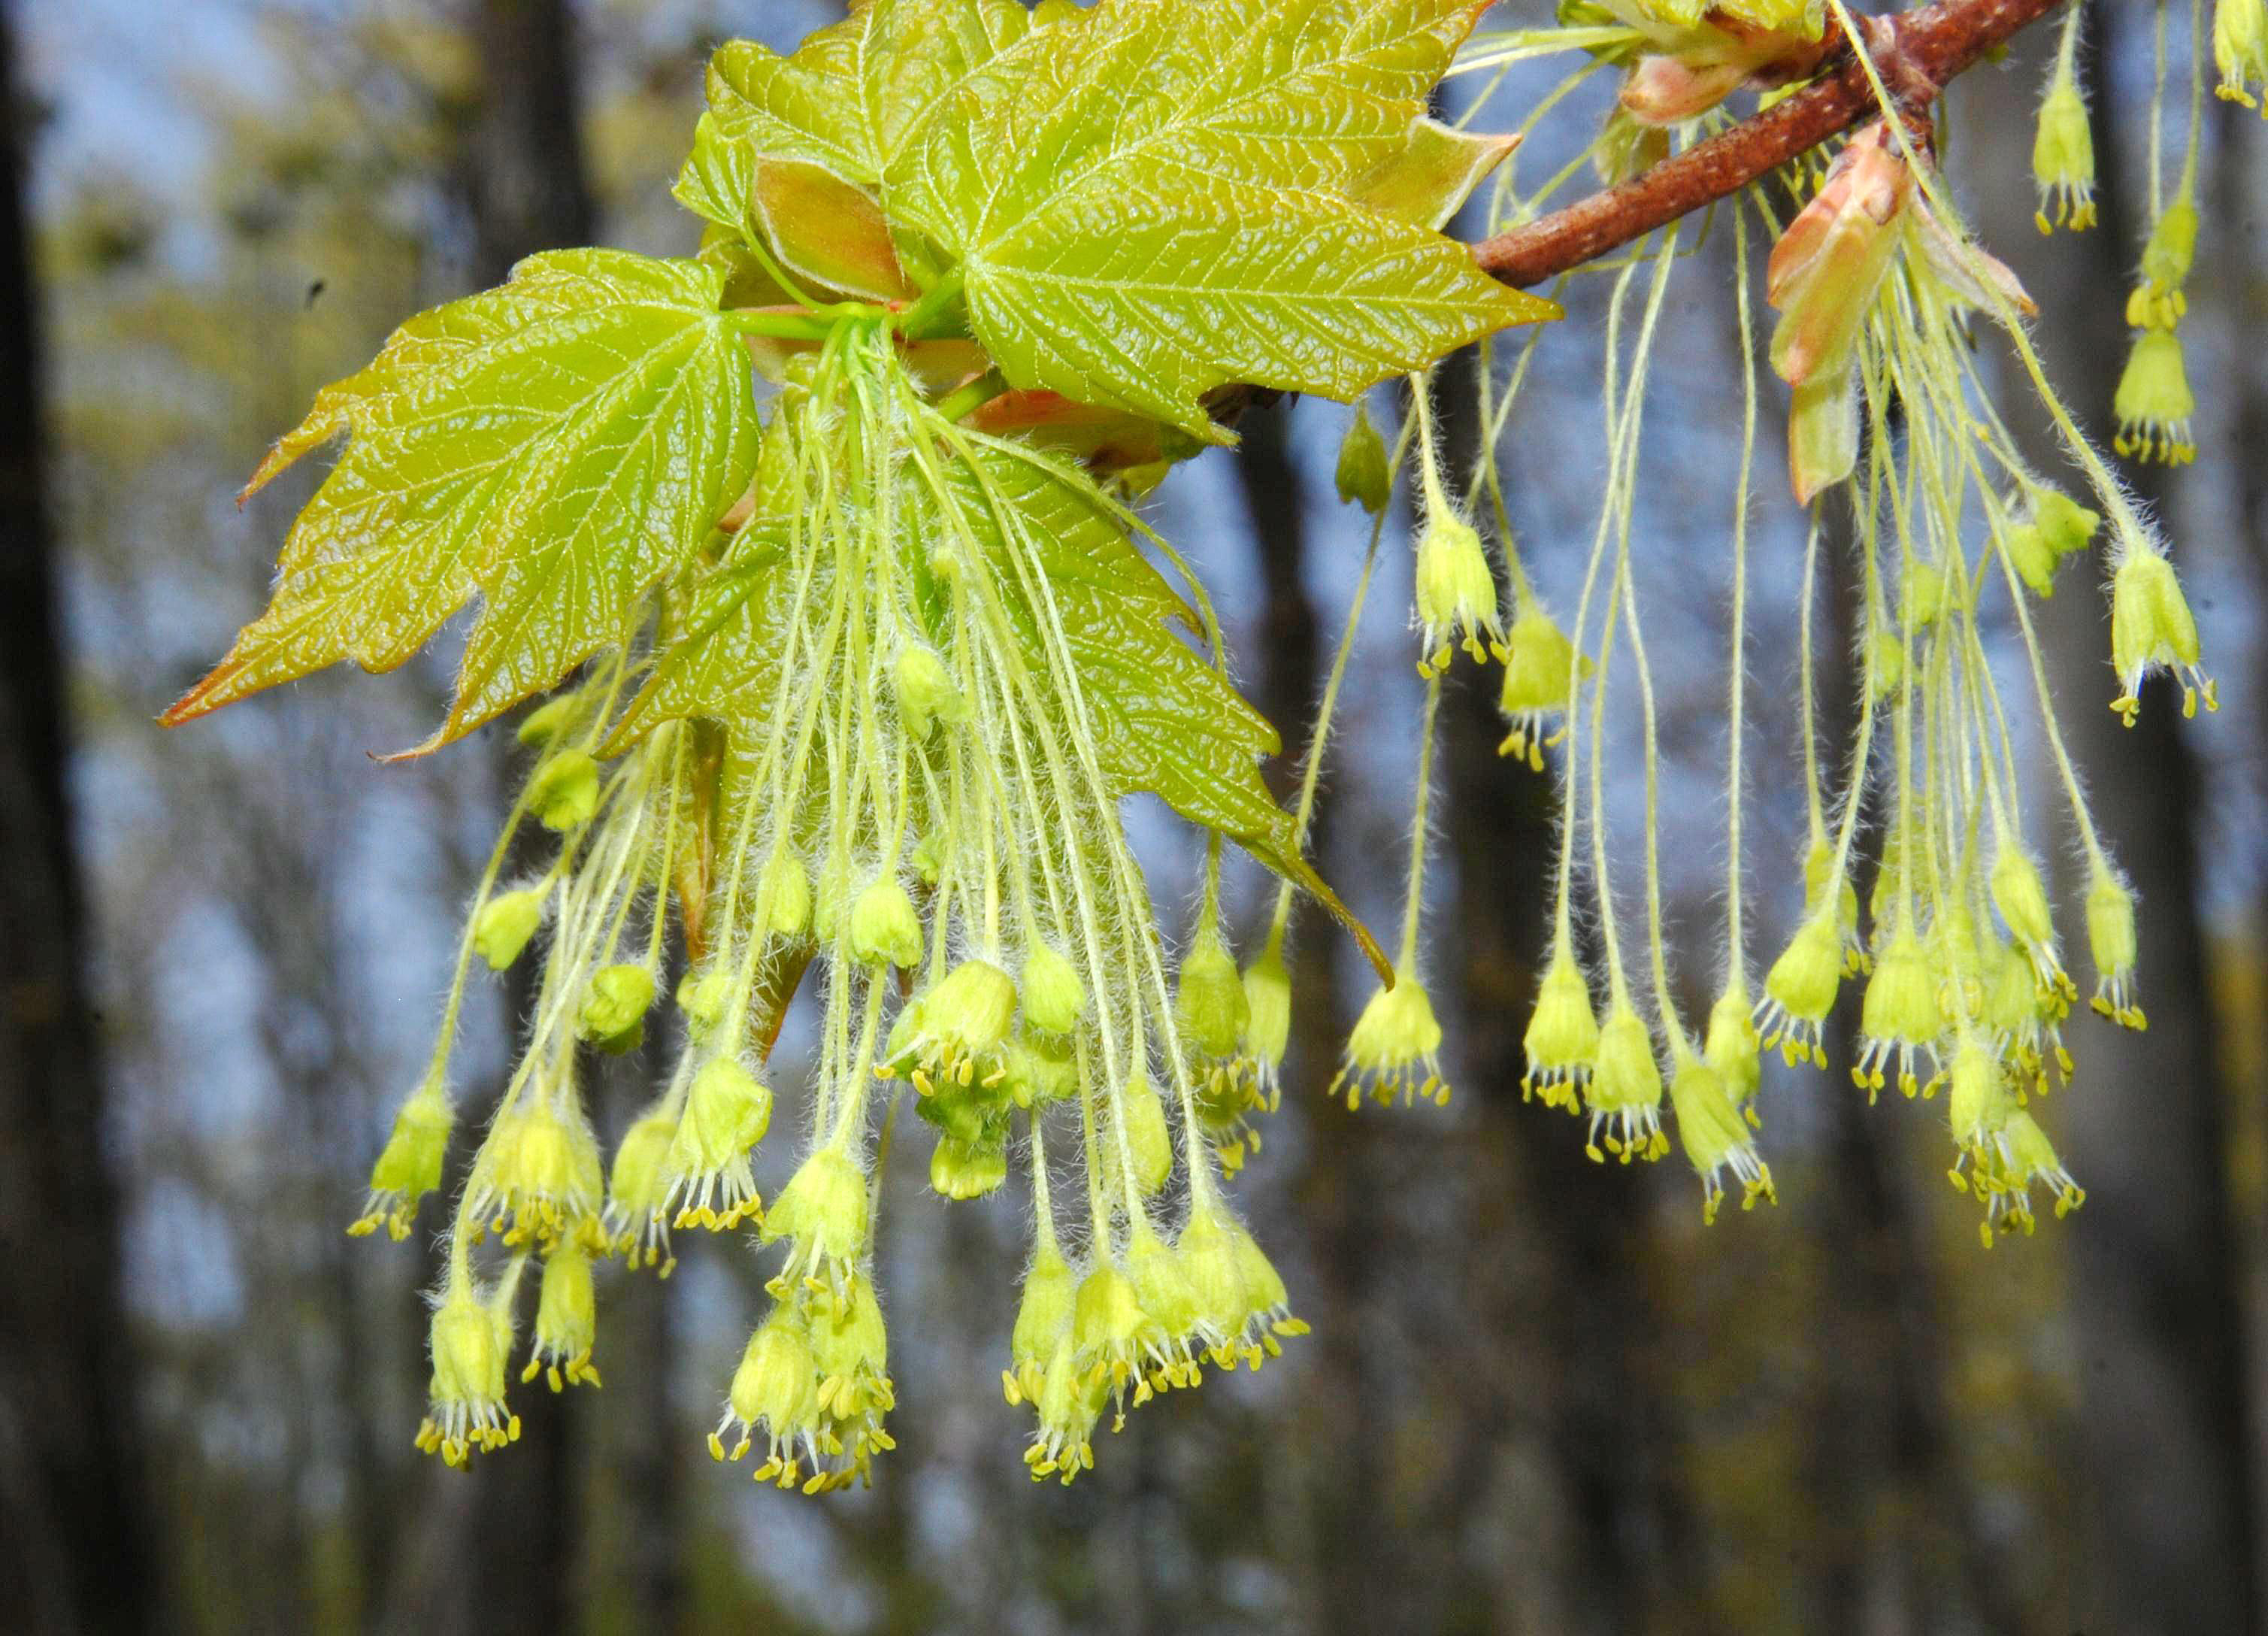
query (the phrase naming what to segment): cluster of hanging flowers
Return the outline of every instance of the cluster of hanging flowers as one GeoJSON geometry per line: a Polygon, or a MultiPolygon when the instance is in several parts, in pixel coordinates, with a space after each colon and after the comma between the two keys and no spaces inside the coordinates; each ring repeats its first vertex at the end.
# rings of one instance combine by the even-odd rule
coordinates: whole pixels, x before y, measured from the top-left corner
{"type": "MultiPolygon", "coordinates": [[[[1423,382],[1416,387],[1418,620],[1428,745],[1450,637],[1503,664],[1504,749],[1542,772],[1558,747],[1559,847],[1540,989],[1526,1035],[1525,1094],[1585,1119],[1594,1160],[1655,1160],[1676,1139],[1700,1180],[1706,1216],[1736,1187],[1744,1207],[1774,1193],[1757,1142],[1762,1057],[1826,1066],[1825,1027],[1847,984],[1859,995],[1854,1087],[1941,1107],[1953,1151],[1952,1181],[1983,1207],[1983,1237],[2033,1227],[2039,1200],[2061,1215],[2084,1198],[2038,1121],[2039,1101],[2073,1068],[2065,1029],[2079,997],[2038,861],[2050,814],[2027,818],[2012,711],[2028,693],[2051,770],[2056,824],[2085,863],[2083,940],[2100,1017],[2139,1030],[2137,903],[2095,826],[2063,741],[2030,610],[2073,558],[2100,554],[2110,578],[2114,706],[2132,725],[2145,682],[2162,670],[2182,687],[2185,711],[2215,704],[2191,612],[2161,542],[2058,402],[2045,400],[2084,488],[2071,492],[2028,464],[2005,424],[1971,337],[1977,321],[1998,328],[2046,394],[2022,321],[2035,309],[2012,273],[1970,239],[1934,167],[1927,125],[1910,114],[1863,125],[1825,162],[1730,200],[1743,359],[1744,446],[1729,521],[1732,558],[1726,911],[1715,999],[1705,1017],[1680,1016],[1662,932],[1655,705],[1629,542],[1648,361],[1679,259],[1676,225],[1641,243],[1616,273],[1607,326],[1604,496],[1571,627],[1540,603],[1513,543],[1490,436],[1462,505],[1440,477],[1423,382]],[[1812,509],[1800,632],[1808,828],[1797,931],[1756,981],[1743,928],[1742,777],[1748,528],[1759,351],[1789,390],[1788,461],[1797,501],[1812,509]],[[1817,736],[1812,619],[1827,511],[1849,517],[1862,639],[1854,738],[1830,755],[1817,736]],[[1643,949],[1632,950],[1617,903],[1602,770],[1606,702],[1615,685],[1635,686],[1646,760],[1643,949]],[[1476,591],[1477,573],[1427,567],[1465,548],[1468,514],[1483,495],[1491,503],[1513,609],[1476,591]],[[1777,319],[1763,348],[1750,298],[1753,238],[1770,244],[1762,285],[1777,319]],[[2024,662],[2005,677],[1987,655],[1986,622],[2013,623],[2024,662]],[[1862,868],[1861,809],[1881,812],[1880,848],[1862,868]]],[[[1625,67],[1618,107],[1591,151],[1604,176],[1708,132],[1727,94],[1800,78],[1819,58],[1820,9],[1684,11],[1630,0],[1579,44],[1625,67]]],[[[2154,213],[2129,321],[2141,334],[2117,404],[2120,453],[2177,461],[2193,452],[2176,331],[2197,232],[2195,122],[2179,185],[2154,213]]],[[[2034,149],[2042,231],[2094,225],[2092,145],[2074,72],[2080,41],[2075,7],[2057,48],[2034,149]]],[[[1408,964],[1358,1024],[1344,1075],[1388,1094],[1436,1083],[1439,1032],[1408,964]]],[[[2217,33],[2226,95],[2242,96],[2259,67],[2226,41],[2259,38],[2258,7],[2223,4],[2217,33]]],[[[1506,63],[1544,48],[1548,30],[1478,41],[1475,66],[1506,63]]],[[[1525,352],[1503,394],[1484,370],[1482,423],[1496,431],[1527,369],[1525,352]]],[[[1506,176],[1495,202],[1500,225],[1534,216],[1506,176]]],[[[1424,857],[1426,770],[1421,762],[1410,914],[1424,857]]],[[[1845,39],[1869,38],[1830,0],[1845,39]]],[[[1896,106],[1862,45],[1882,107],[1896,106]]]]}
{"type": "Polygon", "coordinates": [[[519,735],[537,757],[480,887],[431,1071],[401,1109],[355,1233],[408,1234],[422,1196],[439,1187],[453,1121],[447,1064],[468,971],[540,961],[531,1034],[460,1190],[431,1332],[431,1405],[419,1443],[455,1464],[516,1436],[505,1379],[597,1384],[593,1263],[611,1257],[667,1278],[683,1231],[750,1230],[772,1257],[769,1309],[750,1336],[709,1448],[722,1461],[755,1454],[757,1478],[814,1492],[862,1479],[892,1441],[887,1323],[874,1280],[880,1165],[906,1109],[928,1131],[930,1185],[951,1200],[983,1198],[1007,1183],[1012,1145],[1029,1174],[1035,1236],[1002,1385],[1035,1416],[1029,1469],[1067,1482],[1091,1466],[1096,1425],[1215,1368],[1256,1367],[1300,1330],[1280,1279],[1220,1190],[1256,1138],[1244,1120],[1269,1103],[1288,1020],[1288,985],[1256,967],[1249,985],[1226,949],[1211,885],[1176,975],[1169,970],[1138,867],[1080,743],[1079,691],[1062,630],[1035,645],[1010,626],[998,584],[1061,545],[1099,550],[1094,529],[1116,503],[1093,490],[1086,536],[1043,542],[1011,510],[994,538],[968,534],[920,486],[1014,480],[907,387],[880,330],[797,361],[765,431],[756,481],[764,517],[799,520],[777,540],[792,598],[768,612],[769,694],[732,721],[641,720],[673,676],[656,673],[625,706],[625,660],[532,713],[519,735]],[[795,993],[817,977],[817,1066],[802,1115],[803,1158],[776,1197],[760,1198],[753,1159],[775,1121],[770,1049],[795,993]],[[585,1055],[635,1050],[666,1007],[680,1041],[664,1087],[604,1160],[585,1087],[585,1055]],[[557,836],[556,851],[531,880],[504,876],[515,835],[530,823],[557,836]],[[663,994],[667,927],[674,922],[689,959],[672,998],[663,994]],[[519,1332],[520,1288],[541,1279],[532,1332],[519,1332]]]}
{"type": "MultiPolygon", "coordinates": [[[[1213,1369],[1256,1368],[1305,1328],[1226,1192],[1278,1105],[1291,1020],[1292,881],[1325,890],[1297,859],[1398,479],[1411,493],[1416,667],[1424,689],[1403,923],[1329,1088],[1347,1104],[1449,1102],[1443,1031],[1418,956],[1437,724],[1445,687],[1491,666],[1508,755],[1555,783],[1559,837],[1522,1094],[1580,1120],[1589,1157],[1631,1166],[1683,1152],[1707,1217],[1776,1198],[1760,1140],[1764,1058],[1824,1066],[1827,1018],[1847,984],[1860,991],[1854,1087],[1942,1109],[1955,1183],[1982,1206],[1985,1242],[2082,1199],[2035,1111],[2073,1066],[2065,1033],[2080,994],[2037,862],[2048,814],[2025,813],[2009,695],[2029,693],[2052,770],[2054,818],[2084,859],[2092,1010],[2139,1030],[2137,909],[2066,754],[2030,613],[2073,558],[2103,552],[2112,578],[2112,656],[2126,719],[2157,671],[2211,707],[2195,624],[2161,542],[2058,403],[2078,493],[2028,465],[2003,422],[1970,329],[1997,326],[2043,391],[2019,284],[1960,224],[1918,119],[1896,116],[1727,203],[1742,348],[1742,453],[1732,502],[1726,910],[1706,1014],[1682,1013],[1663,927],[1659,732],[1631,537],[1650,369],[1683,232],[1662,228],[1614,269],[1605,336],[1602,497],[1571,619],[1547,607],[1516,549],[1495,450],[1535,344],[1502,380],[1484,350],[1474,468],[1451,471],[1424,375],[1391,440],[1359,409],[1338,454],[1338,492],[1373,515],[1372,543],[1273,865],[1285,876],[1256,954],[1241,966],[1220,903],[1222,824],[1211,824],[1201,902],[1169,940],[1116,810],[1129,785],[1103,766],[1093,674],[1134,613],[1197,632],[1161,660],[1218,677],[1221,632],[1193,577],[1178,590],[1145,558],[1128,500],[1184,450],[1154,436],[1133,458],[1036,456],[998,413],[998,376],[924,381],[907,313],[849,301],[811,312],[811,346],[777,348],[748,501],[720,523],[712,574],[667,602],[657,622],[733,639],[608,650],[518,727],[533,763],[476,890],[430,1067],[401,1107],[351,1232],[405,1238],[443,1177],[460,1119],[450,1063],[471,974],[532,964],[533,1013],[517,1062],[461,1172],[431,1321],[431,1402],[417,1442],[454,1466],[518,1437],[509,1384],[598,1385],[600,1264],[668,1276],[688,1232],[752,1234],[770,1277],[707,1446],[763,1481],[815,1493],[865,1479],[893,1443],[888,1321],[875,1271],[883,1160],[919,1133],[935,1193],[969,1201],[1025,1179],[1032,1235],[1000,1388],[1031,1419],[1029,1472],[1067,1483],[1094,1465],[1097,1428],[1213,1369]],[[1750,468],[1766,395],[1759,359],[1789,388],[1788,454],[1797,503],[1813,509],[1800,629],[1808,844],[1785,864],[1805,907],[1784,950],[1749,947],[1742,822],[1750,468]],[[1847,513],[1863,640],[1854,738],[1830,753],[1815,723],[1812,614],[1828,511],[1847,513]],[[1609,701],[1635,698],[1644,750],[1643,911],[1609,840],[1609,701]],[[641,1050],[668,1058],[660,1088],[605,1150],[590,1089],[592,1055],[641,1050]],[[790,1180],[764,1198],[756,1164],[778,1094],[801,1143],[790,1180]],[[799,994],[814,1014],[808,1084],[788,1087],[772,1051],[799,994]],[[2026,662],[2010,683],[1987,656],[1986,618],[2013,621],[2026,662]],[[1871,870],[1861,866],[1861,812],[1884,814],[1871,870]]],[[[1720,124],[1727,96],[1800,80],[1858,26],[1840,2],[1605,0],[1594,20],[1472,41],[1465,71],[1574,48],[1624,70],[1619,102],[1587,156],[1614,177],[1720,124]]],[[[2176,335],[2196,236],[2194,137],[2179,186],[2155,215],[2129,321],[2140,334],[2117,403],[2121,453],[2185,460],[2191,414],[2176,335]]],[[[2035,149],[2042,228],[2090,225],[2092,171],[2073,14],[2057,52],[2035,149]]],[[[2260,0],[2220,0],[2213,40],[2225,94],[2247,100],[2264,72],[2260,0]]],[[[1511,144],[1461,138],[1442,219],[1511,144]]],[[[1528,197],[1508,171],[1495,184],[1496,220],[1526,219],[1569,173],[1528,197]]],[[[1266,724],[1237,714],[1232,760],[1273,746],[1266,724]]],[[[794,284],[770,263],[732,276],[794,284]]]]}

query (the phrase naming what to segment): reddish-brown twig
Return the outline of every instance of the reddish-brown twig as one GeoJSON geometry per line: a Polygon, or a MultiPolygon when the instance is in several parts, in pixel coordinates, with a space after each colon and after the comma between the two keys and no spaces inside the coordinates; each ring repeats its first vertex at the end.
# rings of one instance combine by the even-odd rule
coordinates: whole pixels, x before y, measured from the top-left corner
{"type": "MultiPolygon", "coordinates": [[[[1879,103],[1862,64],[1839,44],[1827,74],[1783,101],[1619,185],[1480,243],[1475,250],[1483,269],[1517,288],[1539,284],[1740,188],[1877,112],[1879,103]]],[[[1916,11],[1867,21],[1868,48],[1891,91],[1911,107],[1924,105],[1956,76],[2026,26],[2054,9],[2060,0],[1941,0],[1916,11]]]]}

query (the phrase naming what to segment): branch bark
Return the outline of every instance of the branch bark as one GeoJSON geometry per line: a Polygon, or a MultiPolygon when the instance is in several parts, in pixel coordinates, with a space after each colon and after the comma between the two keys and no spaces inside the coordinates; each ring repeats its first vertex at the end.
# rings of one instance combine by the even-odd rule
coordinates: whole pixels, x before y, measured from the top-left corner
{"type": "MultiPolygon", "coordinates": [[[[1842,39],[1828,49],[1829,72],[1786,99],[1629,181],[1480,243],[1475,252],[1483,269],[1514,287],[1533,287],[1741,188],[1880,110],[1865,68],[1842,39]]],[[[1925,107],[1955,77],[2062,0],[1938,0],[1937,4],[1895,16],[1863,19],[1868,48],[1884,80],[1909,109],[1925,107]]]]}

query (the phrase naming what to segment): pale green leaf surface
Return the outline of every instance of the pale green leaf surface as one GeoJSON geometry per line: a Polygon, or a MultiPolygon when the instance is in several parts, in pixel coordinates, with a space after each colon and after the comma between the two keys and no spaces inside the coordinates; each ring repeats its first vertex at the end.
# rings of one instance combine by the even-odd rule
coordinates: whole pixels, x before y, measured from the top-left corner
{"type": "MultiPolygon", "coordinates": [[[[696,717],[732,723],[738,733],[762,734],[771,720],[784,657],[788,651],[793,608],[783,539],[744,534],[731,561],[704,578],[693,594],[680,635],[662,649],[642,689],[608,733],[607,752],[615,754],[665,720],[696,717]]],[[[814,587],[820,596],[828,593],[822,584],[814,587]]]]}
{"type": "Polygon", "coordinates": [[[923,174],[893,190],[892,209],[958,248],[981,247],[1057,203],[1224,180],[1293,189],[1336,188],[1394,155],[1486,0],[1103,0],[1082,26],[1037,31],[977,73],[956,99],[960,105],[939,126],[923,174]]]}
{"type": "Polygon", "coordinates": [[[756,151],[752,145],[725,132],[715,113],[703,113],[696,125],[693,144],[671,192],[680,203],[705,220],[738,236],[748,232],[748,209],[753,192],[756,151]]]}
{"type": "Polygon", "coordinates": [[[1400,149],[1351,185],[1350,195],[1355,201],[1419,226],[1442,231],[1476,188],[1520,144],[1518,136],[1476,134],[1457,129],[1429,118],[1411,125],[1400,149]]]}
{"type": "Polygon", "coordinates": [[[932,118],[947,108],[970,76],[1030,33],[1029,12],[1016,0],[872,0],[855,12],[851,22],[858,28],[858,74],[861,91],[860,113],[874,176],[887,189],[906,174],[912,153],[927,136],[932,118]]]}
{"type": "Polygon", "coordinates": [[[742,149],[741,164],[759,155],[817,165],[853,183],[870,184],[878,178],[864,113],[858,70],[860,19],[854,18],[813,33],[791,57],[783,57],[753,41],[726,41],[711,57],[706,82],[710,115],[716,136],[742,149]]]}
{"type": "Polygon", "coordinates": [[[1276,194],[1249,185],[1222,183],[1179,196],[1065,201],[965,262],[970,321],[1012,384],[1114,405],[1172,423],[1209,441],[1225,438],[1198,402],[1204,391],[1233,380],[1347,400],[1388,376],[1423,367],[1442,354],[1507,324],[1550,315],[1551,305],[1505,287],[1479,271],[1467,249],[1439,236],[1322,194],[1276,194]]]}
{"type": "Polygon", "coordinates": [[[600,648],[625,639],[643,594],[688,556],[747,480],[754,446],[753,389],[744,349],[716,309],[723,276],[711,268],[606,251],[574,251],[530,259],[506,286],[413,319],[369,369],[329,390],[257,479],[337,431],[351,433],[346,453],[292,527],[272,601],[213,672],[167,714],[177,721],[347,657],[379,670],[405,660],[477,591],[484,605],[468,642],[456,697],[439,737],[454,737],[545,687],[600,648]]]}
{"type": "Polygon", "coordinates": [[[1163,419],[1209,441],[1226,440],[1197,401],[1210,387],[1234,380],[1344,398],[1511,322],[1534,321],[1556,310],[1481,276],[1466,249],[1343,195],[1406,152],[1425,96],[1482,8],[1473,0],[1103,0],[1077,26],[1035,31],[972,74],[886,189],[886,207],[961,258],[971,326],[1011,382],[1163,419]]]}

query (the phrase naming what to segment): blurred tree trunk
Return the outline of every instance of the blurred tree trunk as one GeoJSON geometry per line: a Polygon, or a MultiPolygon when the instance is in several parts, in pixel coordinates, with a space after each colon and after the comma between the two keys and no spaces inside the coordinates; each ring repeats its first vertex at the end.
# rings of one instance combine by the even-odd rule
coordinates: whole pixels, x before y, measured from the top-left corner
{"type": "MultiPolygon", "coordinates": [[[[1314,1411],[1303,1420],[1299,1491],[1307,1500],[1291,1557],[1304,1593],[1300,1621],[1309,1630],[1369,1631],[1392,1622],[1392,1574],[1379,1572],[1381,1538],[1374,1516],[1383,1406],[1374,1371],[1366,1367],[1366,1335],[1380,1239],[1365,1178],[1365,1131],[1322,1097],[1345,1025],[1337,993],[1341,943],[1335,929],[1312,919],[1286,949],[1294,974],[1292,1028],[1282,1080],[1285,1101],[1307,1112],[1307,1160],[1296,1183],[1300,1216],[1316,1254],[1311,1283],[1296,1303],[1314,1329],[1309,1370],[1314,1411]]],[[[1289,447],[1290,400],[1247,412],[1237,461],[1263,591],[1256,638],[1255,701],[1283,734],[1286,751],[1270,768],[1278,800],[1293,800],[1328,663],[1322,631],[1306,586],[1309,501],[1289,447]]],[[[1310,854],[1330,874],[1323,802],[1308,839],[1310,854]]],[[[1249,940],[1256,954],[1264,922],[1249,940]]]]}
{"type": "Polygon", "coordinates": [[[471,34],[485,80],[465,170],[465,191],[474,225],[475,277],[482,285],[501,283],[516,260],[541,250],[589,245],[594,235],[594,209],[587,179],[580,124],[580,78],[572,9],[566,0],[475,0],[471,34]]]}
{"type": "MultiPolygon", "coordinates": [[[[2268,143],[2250,122],[2231,121],[2222,154],[2214,220],[2220,246],[2214,262],[2227,334],[2242,338],[2268,333],[2268,143]]],[[[2268,1061],[2268,1018],[2256,1013],[2224,1058],[2224,1098],[2239,1124],[2231,1133],[2250,1162],[2249,1188],[2235,1199],[2235,1242],[2245,1248],[2235,1269],[2243,1293],[2240,1310],[2254,1368],[2268,1352],[2268,1246],[2264,1246],[2264,1146],[2268,1146],[2268,1112],[2258,1080],[2228,1072],[2268,1061]]],[[[2208,444],[2207,459],[2226,459],[2236,479],[2237,553],[2250,573],[2250,604],[2256,622],[2268,615],[2268,376],[2255,351],[2242,350],[2228,361],[2233,411],[2228,438],[2208,444]]],[[[2253,1527],[2256,1595],[2268,1598],[2268,1403],[2257,1394],[2250,1403],[2253,1527]]],[[[2260,995],[2268,956],[2268,879],[2251,908],[2234,957],[2252,962],[2250,994],[2260,995]]],[[[2250,657],[2256,767],[2268,763],[2268,641],[2256,639],[2250,657]]]]}
{"type": "MultiPolygon", "coordinates": [[[[1462,1024],[1462,1094],[1481,1109],[1469,1181],[1479,1203],[1473,1234],[1515,1237],[1530,1251],[1517,1286],[1499,1275],[1474,1280],[1488,1308],[1474,1314],[1475,1339],[1533,1353],[1499,1365],[1492,1388],[1501,1397],[1469,1404],[1465,1482],[1503,1481],[1474,1462],[1508,1467],[1515,1453],[1541,1465],[1532,1582],[1516,1586],[1527,1610],[1521,1625],[1560,1636],[1668,1629],[1695,1636],[1712,1628],[1697,1584],[1698,1555],[1684,1550],[1689,1507],[1675,1479],[1682,1436],[1665,1393],[1646,1374],[1654,1331],[1640,1271],[1651,1231],[1647,1180],[1622,1166],[1589,1163],[1575,1122],[1521,1097],[1525,1031],[1546,950],[1557,820],[1557,783],[1497,751],[1505,729],[1495,706],[1498,672],[1456,667],[1442,711],[1442,786],[1448,797],[1445,858],[1457,871],[1454,920],[1434,947],[1457,952],[1434,973],[1434,992],[1462,1024]]],[[[1441,369],[1440,416],[1450,470],[1468,470],[1477,446],[1471,353],[1441,369]]]]}
{"type": "MultiPolygon", "coordinates": [[[[2081,1012],[2073,1022],[2080,1080],[2051,1109],[2051,1125],[2090,1197],[2068,1234],[2079,1365],[2082,1540],[2066,1622],[2133,1635],[2260,1630],[2248,1486],[2249,1419],[2227,1155],[2198,901],[2198,771],[2177,719],[2178,691],[2161,680],[2146,689],[2141,721],[2130,732],[2108,709],[2106,610],[2083,572],[2039,611],[2061,719],[2100,827],[2143,903],[2140,984],[2151,1027],[2140,1035],[2111,1028],[2081,1012]]],[[[2091,55],[2100,227],[2040,247],[2002,236],[2047,318],[2038,332],[2048,370],[2080,424],[2109,447],[2108,412],[2124,357],[2122,315],[2130,267],[2147,224],[2130,186],[2137,133],[2112,120],[2106,63],[2141,46],[2142,15],[2096,4],[2091,55]]],[[[1970,104],[1981,141],[2014,154],[2029,140],[2029,107],[2020,96],[1970,104]]],[[[2161,473],[2125,463],[2123,474],[2146,503],[2165,497],[2161,473]]],[[[2068,465],[2041,428],[2031,450],[2041,470],[2054,474],[2068,465]]],[[[2066,867],[2063,899],[2076,905],[2086,882],[2066,867]]],[[[2021,220],[2018,200],[2007,198],[1997,219],[2021,220]]],[[[2004,185],[2029,184],[2008,164],[2004,185]]]]}
{"type": "Polygon", "coordinates": [[[10,1629],[36,1632],[129,1632],[152,1628],[161,1602],[135,1437],[138,1379],[121,1298],[115,1190],[106,1164],[103,1078],[85,975],[85,925],[65,777],[70,746],[55,561],[43,479],[42,381],[25,185],[29,118],[15,79],[13,22],[0,11],[0,98],[4,98],[4,177],[0,185],[0,1594],[10,1629]]]}
{"type": "MultiPolygon", "coordinates": [[[[1829,1069],[1818,1088],[1828,1109],[1823,1179],[1812,1196],[1789,1204],[1818,1218],[1816,1252],[1826,1268],[1813,1328],[1822,1391],[1811,1411],[1817,1431],[1805,1470],[1820,1502],[1809,1626],[1871,1636],[1946,1628],[1964,1610],[1998,1632],[2021,1630],[2003,1581],[1985,1559],[1982,1531],[1964,1525],[1974,1501],[1959,1466],[1945,1382],[1953,1352],[1926,1219],[1916,1207],[1911,1179],[1932,1173],[1916,1162],[1911,1127],[1896,1107],[1874,1107],[1841,1076],[1854,1054],[1861,983],[1847,982],[1828,1026],[1829,1069]]],[[[1813,676],[1825,765],[1837,766],[1856,733],[1861,558],[1845,512],[1822,520],[1821,633],[1813,676]]],[[[1862,854],[1853,881],[1862,903],[1874,888],[1875,859],[1862,854]]],[[[1882,794],[1877,786],[1861,812],[1869,833],[1882,832],[1882,794]]]]}
{"type": "MultiPolygon", "coordinates": [[[[594,210],[587,184],[580,125],[580,85],[572,7],[564,0],[475,0],[469,27],[484,79],[465,156],[461,187],[473,222],[475,284],[500,284],[516,261],[537,251],[587,245],[594,236],[594,210]]],[[[578,1392],[555,1394],[539,1387],[515,1391],[524,1432],[512,1449],[478,1463],[461,1531],[471,1630],[570,1632],[578,1629],[585,1536],[578,1462],[592,1408],[578,1392]]],[[[535,961],[514,966],[506,984],[508,1026],[517,1031],[533,1009],[535,961]]],[[[677,1538],[676,1521],[665,1514],[623,1531],[646,1544],[677,1538]]],[[[494,740],[502,782],[512,782],[512,741],[494,740]]],[[[671,1428],[657,1425],[651,1434],[667,1437],[671,1428]]]]}

